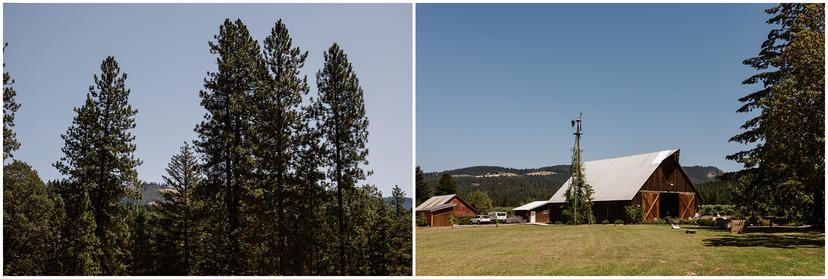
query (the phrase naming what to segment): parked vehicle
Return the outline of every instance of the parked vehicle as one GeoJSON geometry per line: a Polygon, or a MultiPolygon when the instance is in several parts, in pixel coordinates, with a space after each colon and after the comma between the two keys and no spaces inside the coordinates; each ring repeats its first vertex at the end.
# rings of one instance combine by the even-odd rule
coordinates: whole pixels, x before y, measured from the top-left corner
{"type": "Polygon", "coordinates": [[[471,223],[474,224],[482,224],[486,223],[487,224],[492,222],[492,221],[490,217],[486,215],[478,215],[471,219],[471,223]]]}
{"type": "Polygon", "coordinates": [[[506,212],[489,212],[488,214],[494,223],[495,221],[499,223],[504,224],[506,223],[508,217],[506,212]]]}

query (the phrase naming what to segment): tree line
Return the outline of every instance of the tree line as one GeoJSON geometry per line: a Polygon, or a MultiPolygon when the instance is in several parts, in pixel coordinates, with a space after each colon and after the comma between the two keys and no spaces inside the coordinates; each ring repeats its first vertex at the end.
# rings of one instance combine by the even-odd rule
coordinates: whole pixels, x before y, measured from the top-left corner
{"type": "MultiPolygon", "coordinates": [[[[13,160],[4,167],[4,275],[411,275],[411,214],[403,207],[405,193],[396,185],[388,204],[375,186],[363,183],[366,177],[368,124],[362,87],[344,50],[335,42],[323,53],[324,65],[316,74],[317,94],[311,94],[307,77],[300,74],[309,53],[295,46],[284,23],[278,20],[260,46],[242,21],[226,19],[209,45],[210,53],[216,56],[217,70],[208,72],[199,95],[206,113],[195,129],[197,140],[185,142],[171,159],[163,179],[168,188],[163,189],[163,202],[147,205],[124,201],[137,198],[141,186],[136,169],[143,162],[135,156],[135,117],[139,111],[130,105],[127,78],[113,56],[101,62],[101,73],[95,76],[82,106],[74,108],[75,117],[63,136],[63,156],[53,164],[63,177],[44,184],[35,171],[24,162],[13,160]]],[[[21,146],[14,136],[14,113],[19,109],[10,75],[4,71],[4,162],[21,146]]]]}

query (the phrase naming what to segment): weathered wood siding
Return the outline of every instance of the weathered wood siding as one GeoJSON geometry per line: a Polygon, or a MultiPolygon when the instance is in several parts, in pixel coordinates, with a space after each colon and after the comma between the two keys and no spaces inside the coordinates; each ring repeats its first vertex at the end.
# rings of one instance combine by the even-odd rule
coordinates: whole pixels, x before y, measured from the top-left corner
{"type": "Polygon", "coordinates": [[[452,211],[455,216],[462,217],[472,217],[477,215],[476,211],[468,204],[460,199],[460,198],[455,196],[445,204],[454,204],[453,211],[452,211]]]}

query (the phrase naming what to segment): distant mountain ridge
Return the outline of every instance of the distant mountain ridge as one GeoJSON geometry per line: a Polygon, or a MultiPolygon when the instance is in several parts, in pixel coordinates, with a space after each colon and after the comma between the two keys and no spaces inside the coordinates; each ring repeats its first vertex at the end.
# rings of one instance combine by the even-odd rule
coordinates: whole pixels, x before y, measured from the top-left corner
{"type": "MultiPolygon", "coordinates": [[[[169,188],[167,186],[159,183],[152,182],[148,182],[143,184],[143,188],[138,190],[141,194],[141,199],[136,201],[131,201],[139,204],[146,205],[152,202],[160,202],[164,199],[162,194],[161,194],[160,190],[169,188]]],[[[406,197],[404,201],[404,209],[412,209],[412,198],[406,197]]],[[[390,203],[391,197],[385,197],[384,199],[386,203],[390,203]]]]}

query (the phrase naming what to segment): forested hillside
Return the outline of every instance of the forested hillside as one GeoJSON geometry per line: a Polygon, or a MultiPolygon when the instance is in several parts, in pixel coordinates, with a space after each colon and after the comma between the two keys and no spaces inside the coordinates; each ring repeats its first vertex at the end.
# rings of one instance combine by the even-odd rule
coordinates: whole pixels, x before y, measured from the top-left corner
{"type": "MultiPolygon", "coordinates": [[[[477,190],[487,193],[495,207],[516,207],[532,201],[547,200],[563,185],[570,175],[570,165],[557,165],[538,168],[520,169],[496,166],[476,166],[438,172],[424,173],[424,180],[432,189],[437,185],[440,178],[445,173],[450,174],[457,186],[458,194],[465,199],[467,195],[477,190]],[[507,176],[501,174],[511,174],[507,176]]],[[[718,197],[724,196],[724,184],[715,179],[724,172],[714,166],[691,166],[683,168],[692,182],[696,184],[704,197],[711,196],[711,200],[719,201],[718,197]]]]}

